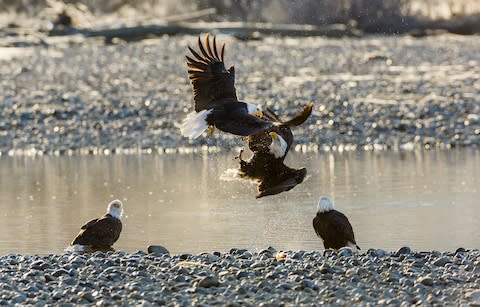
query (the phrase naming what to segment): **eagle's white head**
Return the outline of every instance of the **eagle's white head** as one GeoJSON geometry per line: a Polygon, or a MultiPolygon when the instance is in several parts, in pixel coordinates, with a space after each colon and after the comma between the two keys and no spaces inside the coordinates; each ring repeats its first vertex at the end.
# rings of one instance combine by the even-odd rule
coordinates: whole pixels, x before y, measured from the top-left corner
{"type": "Polygon", "coordinates": [[[280,158],[284,156],[285,156],[288,145],[286,141],[279,135],[275,132],[273,131],[269,133],[269,134],[272,140],[272,141],[269,147],[270,151],[270,153],[274,155],[275,158],[280,158]]]}
{"type": "Polygon", "coordinates": [[[123,204],[120,200],[116,199],[118,200],[112,200],[114,201],[110,202],[107,208],[107,213],[116,218],[120,219],[123,213],[123,204]]]}
{"type": "Polygon", "coordinates": [[[328,197],[326,196],[321,196],[318,204],[317,211],[318,213],[322,213],[330,211],[334,209],[334,205],[332,200],[328,197]]]}

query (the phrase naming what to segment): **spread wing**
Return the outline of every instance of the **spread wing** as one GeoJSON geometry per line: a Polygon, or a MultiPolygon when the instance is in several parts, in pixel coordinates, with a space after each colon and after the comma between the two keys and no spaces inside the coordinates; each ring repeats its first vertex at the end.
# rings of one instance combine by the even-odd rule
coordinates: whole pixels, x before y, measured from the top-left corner
{"type": "Polygon", "coordinates": [[[276,185],[267,187],[263,186],[260,188],[259,186],[259,192],[256,196],[256,198],[260,198],[266,196],[278,194],[285,191],[288,191],[295,187],[298,183],[296,179],[294,178],[288,178],[283,181],[279,183],[276,185]]]}
{"type": "Polygon", "coordinates": [[[196,112],[206,109],[214,102],[224,99],[233,99],[237,100],[236,91],[234,85],[235,75],[233,65],[227,70],[224,63],[224,54],[225,44],[222,44],[220,54],[217,49],[215,35],[213,38],[213,46],[211,46],[209,37],[207,33],[205,40],[205,48],[199,36],[198,42],[200,53],[189,47],[188,47],[194,58],[186,56],[187,61],[189,78],[193,86],[195,106],[196,112]]]}
{"type": "Polygon", "coordinates": [[[304,178],[306,177],[307,171],[305,168],[295,169],[286,166],[281,159],[274,158],[271,154],[261,153],[256,152],[250,160],[246,161],[241,159],[242,151],[239,156],[240,164],[239,173],[239,177],[257,182],[258,185],[257,189],[258,193],[255,198],[260,198],[265,196],[278,194],[282,192],[289,191],[297,185],[303,182],[304,178]]]}
{"type": "Polygon", "coordinates": [[[298,126],[304,123],[308,118],[311,114],[313,109],[313,103],[310,103],[306,106],[305,106],[303,110],[290,119],[285,121],[281,120],[279,116],[271,109],[267,107],[264,111],[264,117],[272,121],[275,121],[284,126],[292,127],[294,126],[298,126]]]}
{"type": "Polygon", "coordinates": [[[82,229],[75,239],[73,240],[72,245],[78,244],[99,247],[105,246],[106,247],[112,246],[114,242],[118,240],[122,227],[121,221],[117,219],[110,217],[102,217],[102,218],[91,221],[82,227],[82,229]]]}

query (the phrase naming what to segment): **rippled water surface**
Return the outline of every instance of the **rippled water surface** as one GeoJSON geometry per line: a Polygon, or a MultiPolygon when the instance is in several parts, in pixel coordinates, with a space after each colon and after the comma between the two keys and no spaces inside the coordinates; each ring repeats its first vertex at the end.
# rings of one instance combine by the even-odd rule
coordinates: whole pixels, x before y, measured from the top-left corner
{"type": "Polygon", "coordinates": [[[326,194],[334,198],[337,208],[348,216],[354,228],[358,244],[365,250],[372,247],[393,250],[404,245],[420,250],[451,250],[459,247],[476,248],[480,247],[480,151],[472,149],[413,152],[369,152],[302,154],[290,154],[288,164],[294,167],[306,166],[310,176],[306,181],[289,192],[258,200],[254,198],[256,186],[246,182],[221,180],[220,176],[226,169],[235,167],[234,154],[210,155],[204,154],[179,156],[173,155],[45,157],[0,157],[0,254],[15,253],[60,253],[76,234],[84,222],[103,213],[108,202],[114,198],[122,199],[125,205],[124,230],[115,248],[126,251],[145,250],[148,244],[162,244],[174,253],[225,250],[235,246],[256,249],[273,246],[279,249],[323,249],[322,245],[316,237],[311,225],[319,195],[326,194]]]}

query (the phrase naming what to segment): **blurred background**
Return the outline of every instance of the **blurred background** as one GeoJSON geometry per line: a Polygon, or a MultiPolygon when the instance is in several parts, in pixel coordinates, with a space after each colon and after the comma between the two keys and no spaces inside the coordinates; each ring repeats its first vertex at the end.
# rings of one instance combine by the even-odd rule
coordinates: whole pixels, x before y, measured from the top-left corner
{"type": "Polygon", "coordinates": [[[288,0],[193,0],[115,0],[103,1],[99,0],[67,1],[41,0],[0,0],[0,15],[4,21],[20,16],[50,19],[64,9],[73,19],[74,24],[80,27],[85,27],[97,22],[94,16],[109,16],[118,19],[137,19],[144,22],[146,18],[169,18],[173,15],[178,15],[209,9],[216,9],[200,17],[202,21],[211,22],[232,21],[259,22],[281,24],[308,24],[315,25],[346,24],[368,33],[401,33],[421,28],[447,29],[460,34],[478,33],[480,28],[480,0],[474,0],[298,0],[294,1],[288,0]]]}

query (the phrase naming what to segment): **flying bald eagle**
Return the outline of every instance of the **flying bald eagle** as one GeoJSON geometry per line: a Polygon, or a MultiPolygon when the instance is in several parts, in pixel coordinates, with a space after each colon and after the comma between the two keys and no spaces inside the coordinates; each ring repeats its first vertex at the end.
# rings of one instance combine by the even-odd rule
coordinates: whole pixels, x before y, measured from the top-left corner
{"type": "Polygon", "coordinates": [[[209,127],[209,134],[213,133],[215,127],[223,131],[237,135],[246,136],[257,133],[268,128],[273,125],[271,121],[261,119],[254,115],[261,112],[261,108],[254,104],[242,102],[237,99],[236,90],[234,85],[235,77],[234,67],[232,66],[227,70],[224,63],[224,56],[225,44],[222,44],[220,53],[216,44],[216,38],[214,35],[212,43],[207,33],[204,47],[199,36],[198,41],[199,52],[189,47],[188,48],[193,57],[186,56],[187,61],[189,78],[193,86],[194,98],[194,112],[189,113],[180,126],[181,134],[192,139],[199,137],[209,127]]]}
{"type": "Polygon", "coordinates": [[[309,117],[312,111],[313,104],[308,104],[304,110],[288,121],[282,121],[272,110],[268,110],[261,115],[276,123],[271,127],[254,135],[250,135],[247,140],[249,148],[253,153],[252,158],[246,161],[242,159],[243,149],[238,156],[240,164],[238,174],[240,178],[248,179],[258,183],[258,193],[256,198],[273,195],[290,190],[303,181],[307,172],[305,168],[297,169],[290,168],[284,164],[284,160],[293,142],[293,135],[290,127],[301,125],[309,117]]]}
{"type": "Polygon", "coordinates": [[[318,237],[322,239],[325,249],[331,248],[336,250],[346,246],[360,250],[360,248],[356,243],[352,227],[347,217],[342,213],[334,209],[333,201],[329,198],[325,196],[322,196],[319,201],[317,212],[315,217],[313,220],[313,227],[318,237]]]}
{"type": "Polygon", "coordinates": [[[80,232],[74,239],[70,245],[79,247],[76,250],[82,251],[86,247],[93,249],[107,250],[111,248],[114,243],[118,240],[122,229],[122,224],[120,219],[123,213],[123,203],[119,200],[114,200],[108,205],[106,214],[99,218],[93,219],[82,226],[80,232]]]}

